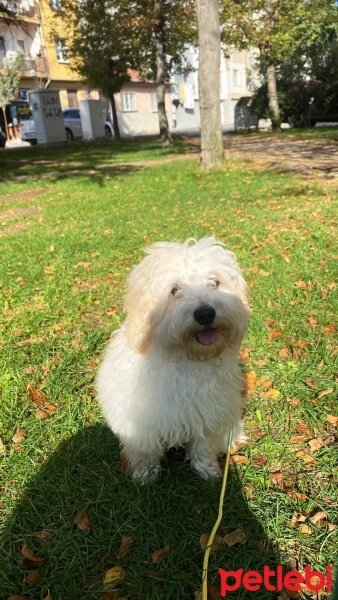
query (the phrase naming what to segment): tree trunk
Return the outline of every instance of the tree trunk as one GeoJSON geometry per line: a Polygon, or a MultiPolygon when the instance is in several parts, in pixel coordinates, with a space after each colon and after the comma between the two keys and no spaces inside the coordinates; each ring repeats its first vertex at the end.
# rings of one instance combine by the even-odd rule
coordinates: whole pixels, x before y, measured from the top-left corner
{"type": "Polygon", "coordinates": [[[163,146],[169,146],[171,143],[171,137],[169,131],[169,127],[165,107],[165,84],[167,73],[165,56],[164,35],[164,18],[162,0],[154,0],[154,17],[155,25],[154,29],[156,49],[156,85],[158,108],[158,112],[160,135],[163,146]]]}
{"type": "Polygon", "coordinates": [[[117,115],[114,93],[111,93],[110,95],[112,111],[113,121],[113,126],[115,139],[121,139],[117,115]]]}
{"type": "Polygon", "coordinates": [[[5,134],[8,140],[9,140],[9,134],[7,120],[6,116],[6,112],[5,107],[2,107],[4,123],[5,130],[5,134]]]}
{"type": "Polygon", "coordinates": [[[202,167],[208,169],[221,166],[224,159],[223,141],[220,106],[220,52],[221,54],[219,15],[219,0],[196,0],[196,8],[198,24],[199,54],[199,96],[201,131],[202,167]]]}
{"type": "Polygon", "coordinates": [[[270,116],[272,123],[272,127],[274,131],[280,129],[281,122],[279,105],[277,89],[277,85],[276,72],[275,65],[270,63],[267,67],[267,81],[268,97],[270,116]]]}

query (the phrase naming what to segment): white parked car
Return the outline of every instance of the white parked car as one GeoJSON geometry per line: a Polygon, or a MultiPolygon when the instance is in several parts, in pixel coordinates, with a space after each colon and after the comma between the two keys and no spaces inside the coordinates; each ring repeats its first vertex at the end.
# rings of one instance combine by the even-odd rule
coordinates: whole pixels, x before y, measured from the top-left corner
{"type": "MultiPolygon", "coordinates": [[[[72,108],[63,110],[63,114],[65,130],[67,140],[71,141],[75,139],[81,139],[83,136],[80,113],[79,109],[72,108]]],[[[36,144],[37,140],[34,120],[31,118],[21,122],[21,139],[30,143],[31,144],[36,144]]],[[[111,123],[106,120],[104,122],[105,136],[109,139],[113,137],[113,129],[111,123]]]]}

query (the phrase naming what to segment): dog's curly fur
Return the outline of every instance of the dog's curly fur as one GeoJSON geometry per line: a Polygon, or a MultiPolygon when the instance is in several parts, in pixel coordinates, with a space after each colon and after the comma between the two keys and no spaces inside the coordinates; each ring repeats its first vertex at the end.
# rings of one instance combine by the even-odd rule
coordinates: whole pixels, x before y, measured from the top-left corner
{"type": "Polygon", "coordinates": [[[109,426],[118,437],[129,462],[133,478],[144,482],[155,477],[160,468],[160,459],[167,448],[184,444],[193,469],[204,478],[219,476],[220,471],[216,456],[224,451],[227,433],[233,426],[235,440],[242,436],[241,419],[243,408],[243,378],[238,362],[238,355],[250,313],[247,297],[247,287],[234,255],[213,238],[205,238],[198,241],[188,240],[184,243],[157,243],[147,249],[148,254],[131,273],[126,301],[126,321],[113,335],[97,377],[98,398],[109,426]]]}

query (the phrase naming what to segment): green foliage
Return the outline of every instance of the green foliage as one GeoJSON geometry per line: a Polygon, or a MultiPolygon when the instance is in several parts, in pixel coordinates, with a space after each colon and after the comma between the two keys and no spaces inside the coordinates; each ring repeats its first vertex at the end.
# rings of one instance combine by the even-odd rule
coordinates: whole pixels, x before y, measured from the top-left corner
{"type": "Polygon", "coordinates": [[[22,76],[22,58],[19,54],[10,60],[8,58],[1,73],[0,80],[0,106],[4,108],[9,102],[15,98],[17,89],[19,85],[20,80],[22,76]]]}
{"type": "Polygon", "coordinates": [[[221,7],[223,27],[223,40],[226,45],[234,45],[240,48],[256,47],[260,53],[260,64],[283,62],[297,52],[304,53],[323,36],[323,32],[337,28],[338,24],[338,10],[335,3],[331,0],[280,0],[246,0],[239,2],[235,0],[222,0],[221,7]]]}
{"type": "MultiPolygon", "coordinates": [[[[69,54],[76,68],[91,84],[109,95],[120,90],[123,84],[129,79],[128,69],[137,68],[146,77],[154,77],[156,65],[155,30],[157,25],[154,13],[154,0],[133,1],[129,0],[84,0],[80,3],[75,0],[63,0],[59,14],[67,26],[69,33],[69,54]]],[[[192,0],[161,0],[161,13],[164,49],[166,57],[167,74],[173,66],[181,64],[184,51],[195,37],[196,33],[193,21],[193,12],[194,8],[192,0]]]]}

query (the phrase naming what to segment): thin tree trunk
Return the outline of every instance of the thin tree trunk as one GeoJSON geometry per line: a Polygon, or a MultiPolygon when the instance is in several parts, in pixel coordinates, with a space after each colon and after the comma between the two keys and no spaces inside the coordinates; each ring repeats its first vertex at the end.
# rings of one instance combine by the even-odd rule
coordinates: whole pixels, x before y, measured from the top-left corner
{"type": "Polygon", "coordinates": [[[7,138],[8,140],[9,138],[9,134],[7,120],[6,116],[6,112],[5,107],[2,107],[4,122],[5,130],[5,134],[7,138]]]}
{"type": "Polygon", "coordinates": [[[165,56],[164,35],[164,18],[162,0],[154,0],[154,11],[155,29],[154,27],[156,50],[156,84],[158,108],[158,112],[160,135],[163,146],[169,146],[171,143],[171,137],[169,132],[169,128],[167,116],[165,108],[165,85],[167,72],[165,56]]]}
{"type": "Polygon", "coordinates": [[[273,131],[274,130],[280,129],[281,122],[279,105],[277,87],[277,82],[275,65],[270,63],[267,67],[267,80],[268,96],[269,108],[273,131]]]}
{"type": "Polygon", "coordinates": [[[221,166],[224,159],[223,141],[220,106],[220,60],[221,46],[220,39],[219,6],[218,0],[196,0],[196,8],[198,24],[199,52],[199,96],[201,131],[202,167],[208,169],[221,166]]]}
{"type": "Polygon", "coordinates": [[[114,93],[110,93],[112,111],[113,121],[113,127],[114,131],[115,139],[121,139],[117,115],[116,105],[115,101],[114,93]]]}

